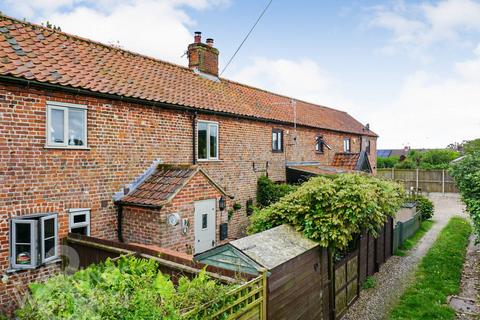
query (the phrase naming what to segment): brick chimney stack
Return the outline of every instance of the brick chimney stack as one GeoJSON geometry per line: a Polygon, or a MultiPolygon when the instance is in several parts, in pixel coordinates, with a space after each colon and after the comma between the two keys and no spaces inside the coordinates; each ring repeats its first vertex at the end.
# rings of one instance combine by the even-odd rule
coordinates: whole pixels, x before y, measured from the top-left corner
{"type": "Polygon", "coordinates": [[[218,49],[214,48],[214,40],[211,38],[207,38],[206,43],[202,43],[201,38],[201,32],[195,32],[194,39],[194,43],[190,44],[188,48],[189,68],[196,70],[203,73],[218,77],[218,59],[219,53],[218,49]]]}

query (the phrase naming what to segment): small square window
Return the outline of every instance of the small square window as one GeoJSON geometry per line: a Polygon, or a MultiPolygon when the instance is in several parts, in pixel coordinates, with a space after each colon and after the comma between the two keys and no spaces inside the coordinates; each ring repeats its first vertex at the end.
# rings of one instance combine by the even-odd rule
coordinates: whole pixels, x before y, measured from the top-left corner
{"type": "Polygon", "coordinates": [[[316,137],[315,146],[315,151],[318,153],[323,153],[324,151],[324,143],[323,138],[322,136],[318,136],[316,137]]]}
{"type": "Polygon", "coordinates": [[[69,233],[82,234],[80,235],[90,236],[90,209],[70,209],[69,228],[69,233]]]}
{"type": "Polygon", "coordinates": [[[272,132],[272,151],[275,152],[282,152],[283,150],[283,130],[279,129],[273,129],[272,132]]]}
{"type": "Polygon", "coordinates": [[[370,154],[371,150],[371,142],[372,141],[368,140],[366,142],[366,150],[365,150],[367,154],[370,154]]]}
{"type": "Polygon", "coordinates": [[[87,111],[86,106],[55,102],[47,102],[47,141],[46,145],[50,147],[81,148],[87,148],[87,111]]]}

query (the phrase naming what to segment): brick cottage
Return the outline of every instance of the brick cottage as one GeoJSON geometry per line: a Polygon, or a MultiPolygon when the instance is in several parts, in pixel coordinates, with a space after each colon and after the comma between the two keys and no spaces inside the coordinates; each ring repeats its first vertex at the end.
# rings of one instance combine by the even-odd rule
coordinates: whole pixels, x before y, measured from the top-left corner
{"type": "Polygon", "coordinates": [[[377,135],[345,112],[293,99],[218,77],[218,50],[214,48],[212,39],[202,42],[200,33],[195,33],[194,42],[188,46],[189,68],[184,67],[0,15],[0,277],[0,304],[5,310],[14,305],[14,294],[30,281],[42,279],[59,268],[59,242],[70,232],[108,239],[161,247],[194,255],[225,241],[243,236],[248,220],[249,204],[254,203],[258,176],[267,175],[275,182],[298,181],[313,175],[357,170],[375,172],[377,135]]]}

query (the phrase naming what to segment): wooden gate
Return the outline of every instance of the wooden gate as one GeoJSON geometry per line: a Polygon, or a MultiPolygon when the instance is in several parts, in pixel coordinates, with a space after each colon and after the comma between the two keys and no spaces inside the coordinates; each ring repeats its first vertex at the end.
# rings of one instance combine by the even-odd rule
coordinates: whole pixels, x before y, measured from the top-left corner
{"type": "Polygon", "coordinates": [[[358,256],[359,250],[357,249],[343,258],[334,265],[334,281],[333,285],[334,289],[334,309],[335,319],[341,318],[351,304],[352,305],[358,297],[359,293],[358,261],[359,257],[358,256]]]}

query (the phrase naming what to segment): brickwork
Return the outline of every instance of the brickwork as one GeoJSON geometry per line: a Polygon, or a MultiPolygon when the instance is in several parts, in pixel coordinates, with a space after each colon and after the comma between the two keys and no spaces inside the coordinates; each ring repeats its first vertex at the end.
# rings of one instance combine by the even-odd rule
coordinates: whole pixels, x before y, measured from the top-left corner
{"type": "MultiPolygon", "coordinates": [[[[131,182],[148,168],[155,159],[161,159],[163,163],[182,164],[192,163],[192,114],[184,111],[163,109],[124,102],[36,89],[28,87],[0,84],[0,274],[4,275],[9,266],[9,218],[36,213],[58,213],[59,237],[64,237],[68,231],[68,208],[91,208],[91,236],[116,240],[116,210],[112,198],[113,194],[121,190],[123,185],[131,182]],[[87,105],[88,141],[89,150],[57,149],[45,149],[46,123],[46,101],[68,102],[87,105]]],[[[248,221],[245,210],[247,199],[255,199],[257,178],[264,173],[276,181],[285,181],[285,161],[316,161],[329,165],[335,152],[343,151],[343,137],[352,137],[352,151],[357,152],[360,147],[360,135],[338,133],[299,126],[296,131],[297,141],[293,143],[294,127],[222,116],[199,114],[199,120],[217,121],[219,125],[219,161],[200,161],[199,165],[229,194],[233,195],[242,208],[235,212],[229,224],[229,234],[231,238],[242,237],[248,221]],[[285,152],[273,154],[271,144],[272,128],[282,128],[285,133],[285,152]],[[319,131],[334,150],[321,154],[315,153],[315,137],[319,131]]],[[[143,222],[153,218],[153,213],[142,212],[138,216],[144,215],[143,222]]],[[[374,137],[372,141],[371,156],[376,154],[374,137]]],[[[153,232],[149,226],[144,226],[143,233],[153,232]]],[[[23,274],[35,274],[43,272],[41,269],[23,274]]],[[[149,241],[157,241],[152,237],[149,241]]]]}
{"type": "Polygon", "coordinates": [[[161,247],[170,249],[189,254],[193,254],[194,250],[194,216],[195,210],[194,205],[195,201],[211,199],[216,199],[216,214],[215,221],[216,227],[215,234],[217,243],[221,243],[219,237],[219,225],[228,221],[227,212],[228,208],[231,207],[227,198],[227,208],[222,213],[218,206],[219,200],[222,195],[219,190],[212,185],[201,172],[198,172],[190,181],[175,197],[169,204],[160,209],[151,209],[128,206],[124,208],[123,230],[124,240],[128,242],[152,245],[156,245],[161,247]],[[180,223],[173,227],[167,223],[167,216],[172,213],[178,213],[181,219],[188,219],[190,226],[186,234],[182,234],[182,227],[180,223]]]}

